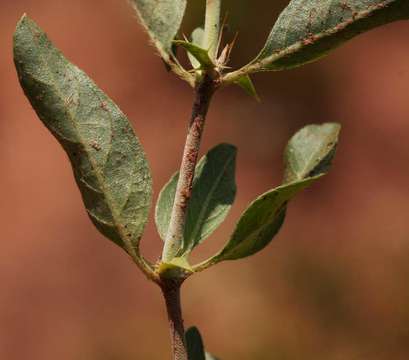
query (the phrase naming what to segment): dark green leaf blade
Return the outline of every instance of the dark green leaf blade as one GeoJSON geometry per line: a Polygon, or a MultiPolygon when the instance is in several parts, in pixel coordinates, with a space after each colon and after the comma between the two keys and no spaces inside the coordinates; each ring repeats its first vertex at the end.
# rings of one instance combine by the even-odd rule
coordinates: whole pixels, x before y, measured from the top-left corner
{"type": "MultiPolygon", "coordinates": [[[[236,192],[235,175],[235,163],[237,150],[234,146],[227,144],[220,144],[209,151],[199,162],[196,168],[195,177],[193,183],[192,196],[189,202],[183,243],[183,247],[179,256],[189,253],[195,247],[205,239],[223,222],[229,211],[234,200],[236,192]]],[[[175,174],[162,190],[159,196],[156,208],[155,217],[157,227],[162,239],[165,239],[170,219],[170,213],[172,209],[175,195],[178,178],[178,174],[175,174]]]]}
{"type": "Polygon", "coordinates": [[[157,47],[162,57],[167,61],[171,52],[172,41],[173,41],[181,25],[184,15],[187,3],[187,0],[130,0],[136,11],[142,24],[146,29],[156,47],[157,47]]]}
{"type": "MultiPolygon", "coordinates": [[[[242,215],[231,238],[219,254],[205,262],[204,268],[223,260],[233,260],[243,258],[255,254],[268,245],[280,229],[284,221],[288,202],[298,193],[313,183],[328,171],[337,145],[340,128],[339,124],[328,123],[321,125],[309,125],[302,129],[293,136],[287,147],[285,159],[286,165],[284,184],[277,188],[267,192],[251,203],[242,215]]],[[[199,269],[204,267],[200,264],[199,269]]]]}
{"type": "Polygon", "coordinates": [[[188,356],[188,360],[206,360],[203,342],[201,335],[199,331],[196,327],[191,327],[186,331],[185,336],[185,337],[187,348],[188,356]]]}
{"type": "Polygon", "coordinates": [[[25,15],[18,24],[14,36],[14,58],[21,86],[42,121],[64,148],[71,162],[76,181],[80,189],[88,214],[95,225],[103,234],[123,248],[132,256],[138,255],[138,244],[148,217],[152,191],[150,174],[143,150],[126,117],[120,110],[95,84],[86,74],[69,62],[53,45],[42,30],[25,15]]]}

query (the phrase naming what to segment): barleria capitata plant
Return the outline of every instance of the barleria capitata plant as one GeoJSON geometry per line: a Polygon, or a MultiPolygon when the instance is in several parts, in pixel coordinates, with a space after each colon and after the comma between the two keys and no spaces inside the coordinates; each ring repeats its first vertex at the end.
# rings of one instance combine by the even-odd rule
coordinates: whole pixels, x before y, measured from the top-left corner
{"type": "Polygon", "coordinates": [[[40,119],[60,143],[68,156],[89,217],[100,232],[126,252],[148,279],[160,286],[166,303],[171,331],[173,360],[195,360],[216,359],[205,351],[199,331],[193,327],[185,331],[181,312],[180,287],[186,279],[223,261],[242,259],[263,250],[278,233],[285,219],[289,202],[301,191],[320,179],[329,169],[337,146],[340,127],[337,123],[314,124],[304,127],[291,138],[285,151],[284,162],[285,168],[282,183],[275,188],[267,191],[252,202],[243,213],[225,244],[215,255],[199,264],[191,263],[189,256],[193,249],[208,238],[228,215],[236,195],[235,172],[237,148],[229,144],[221,144],[210,150],[199,161],[198,156],[207,113],[213,96],[217,90],[231,84],[241,86],[250,96],[259,97],[251,79],[253,73],[290,69],[317,60],[356,35],[381,25],[409,17],[409,0],[292,0],[278,18],[259,54],[245,66],[234,71],[228,66],[235,40],[225,41],[221,19],[221,0],[207,0],[205,17],[189,37],[180,34],[180,27],[185,14],[187,0],[130,0],[140,22],[147,32],[154,47],[169,69],[193,88],[195,96],[180,168],[170,179],[159,194],[155,209],[155,219],[159,235],[164,243],[161,259],[155,263],[148,261],[140,252],[139,244],[152,207],[152,188],[150,171],[143,149],[127,118],[109,97],[82,71],[66,59],[37,24],[25,14],[19,22],[14,35],[14,58],[21,86],[40,119]],[[187,52],[191,65],[184,67],[175,52],[176,47],[187,52]]]}

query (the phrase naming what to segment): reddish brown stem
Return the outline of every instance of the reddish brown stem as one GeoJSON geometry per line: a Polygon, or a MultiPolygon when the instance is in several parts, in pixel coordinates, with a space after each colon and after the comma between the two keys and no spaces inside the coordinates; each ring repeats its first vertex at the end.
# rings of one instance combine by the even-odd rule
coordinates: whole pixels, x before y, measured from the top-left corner
{"type": "Polygon", "coordinates": [[[188,356],[187,351],[185,340],[185,333],[183,320],[181,307],[180,292],[181,282],[169,280],[164,283],[161,286],[162,291],[165,299],[169,323],[172,347],[173,360],[188,360],[188,356]]]}
{"type": "Polygon", "coordinates": [[[193,179],[199,151],[207,113],[212,96],[215,90],[215,83],[210,75],[206,75],[199,84],[196,90],[196,95],[192,111],[192,116],[189,125],[180,171],[171,217],[163,251],[162,258],[163,262],[170,262],[173,258],[177,256],[182,247],[183,233],[185,225],[187,205],[191,196],[193,179]]]}

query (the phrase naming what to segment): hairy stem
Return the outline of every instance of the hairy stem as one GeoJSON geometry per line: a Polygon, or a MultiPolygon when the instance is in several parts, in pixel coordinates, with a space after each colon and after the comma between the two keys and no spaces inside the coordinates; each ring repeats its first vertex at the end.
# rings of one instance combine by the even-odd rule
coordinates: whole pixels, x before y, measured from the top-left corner
{"type": "Polygon", "coordinates": [[[217,56],[220,32],[220,20],[221,4],[221,0],[206,0],[206,6],[205,27],[204,42],[203,47],[209,51],[209,55],[212,60],[215,60],[217,56]]]}
{"type": "Polygon", "coordinates": [[[183,245],[183,235],[186,219],[187,206],[191,197],[193,180],[201,142],[206,117],[211,99],[215,89],[215,83],[213,79],[210,75],[206,74],[203,79],[196,88],[196,97],[193,105],[192,116],[189,125],[180,171],[171,217],[162,256],[162,261],[169,262],[177,256],[183,245]]]}
{"type": "Polygon", "coordinates": [[[180,296],[180,289],[181,283],[179,282],[170,280],[165,282],[161,287],[165,299],[169,323],[172,346],[172,350],[173,360],[188,360],[188,356],[187,351],[185,340],[185,333],[183,320],[182,315],[180,296]]]}

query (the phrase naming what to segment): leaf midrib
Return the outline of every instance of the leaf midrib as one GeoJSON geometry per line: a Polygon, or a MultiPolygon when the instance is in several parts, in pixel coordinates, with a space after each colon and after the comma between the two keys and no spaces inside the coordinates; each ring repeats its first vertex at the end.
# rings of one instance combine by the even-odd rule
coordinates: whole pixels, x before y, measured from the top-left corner
{"type": "MultiPolygon", "coordinates": [[[[95,172],[98,183],[102,190],[103,195],[106,200],[108,207],[112,214],[113,224],[120,236],[123,242],[130,254],[136,257],[136,250],[127,238],[122,229],[122,224],[118,223],[119,216],[111,198],[105,186],[100,172],[86,146],[83,146],[88,160],[91,164],[95,172]]],[[[61,101],[64,101],[63,93],[58,85],[53,72],[43,54],[39,50],[38,54],[43,64],[50,74],[53,81],[52,84],[56,90],[61,101]]],[[[68,117],[74,128],[81,143],[81,144],[85,144],[77,125],[73,117],[73,115],[69,107],[66,107],[68,117]]],[[[33,41],[37,46],[41,48],[39,41],[36,37],[30,26],[29,30],[32,37],[33,41]]],[[[112,134],[112,115],[108,112],[110,123],[112,134]]],[[[98,217],[94,217],[88,210],[86,211],[98,221],[99,221],[98,217]]],[[[59,58],[65,62],[65,59],[58,54],[59,58]]],[[[59,51],[56,49],[52,48],[51,51],[59,51]]],[[[75,77],[78,85],[77,73],[75,77]]],[[[77,69],[74,65],[69,65],[77,69]]]]}
{"type": "MultiPolygon", "coordinates": [[[[207,210],[208,205],[213,194],[216,189],[222,178],[223,173],[224,174],[227,167],[231,163],[234,158],[234,155],[231,155],[226,162],[217,178],[217,179],[213,184],[204,203],[199,213],[198,220],[192,232],[192,234],[191,238],[195,241],[198,231],[199,233],[200,226],[202,221],[205,216],[205,210],[207,210]]],[[[190,250],[191,250],[192,247],[189,247],[183,251],[185,253],[190,250]]],[[[201,239],[200,239],[196,242],[194,242],[193,246],[199,244],[201,239]]]]}

